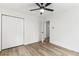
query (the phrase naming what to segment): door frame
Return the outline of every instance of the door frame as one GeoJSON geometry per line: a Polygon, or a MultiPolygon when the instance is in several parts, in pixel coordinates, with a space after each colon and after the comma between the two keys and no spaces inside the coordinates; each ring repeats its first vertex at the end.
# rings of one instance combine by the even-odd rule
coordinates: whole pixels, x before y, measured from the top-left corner
{"type": "Polygon", "coordinates": [[[3,23],[2,25],[2,16],[7,16],[17,18],[23,19],[23,46],[24,44],[24,18],[15,16],[5,14],[1,14],[1,52],[2,50],[2,29],[3,31],[2,27],[3,23]]]}
{"type": "MultiPolygon", "coordinates": [[[[42,20],[42,31],[41,32],[42,33],[42,39],[41,39],[42,43],[46,37],[46,22],[48,22],[49,21],[50,22],[50,20],[42,20]]],[[[50,27],[49,27],[49,30],[50,30],[50,27]]],[[[49,36],[51,36],[49,35],[49,36]]],[[[50,33],[49,33],[50,34],[50,33]]]]}

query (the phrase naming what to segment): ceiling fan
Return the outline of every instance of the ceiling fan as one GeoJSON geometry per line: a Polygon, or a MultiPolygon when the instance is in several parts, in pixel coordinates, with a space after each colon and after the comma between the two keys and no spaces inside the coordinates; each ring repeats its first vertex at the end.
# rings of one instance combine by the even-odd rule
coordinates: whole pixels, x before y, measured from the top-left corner
{"type": "Polygon", "coordinates": [[[34,3],[40,8],[33,9],[29,11],[33,11],[40,10],[40,14],[42,15],[43,14],[45,10],[50,11],[51,11],[51,12],[55,10],[47,8],[47,6],[48,6],[53,3],[34,3]]]}

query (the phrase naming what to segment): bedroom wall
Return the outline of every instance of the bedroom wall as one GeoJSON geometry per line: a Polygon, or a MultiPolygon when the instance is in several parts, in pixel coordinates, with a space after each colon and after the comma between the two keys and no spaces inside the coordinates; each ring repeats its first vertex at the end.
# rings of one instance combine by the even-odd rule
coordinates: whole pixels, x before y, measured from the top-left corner
{"type": "Polygon", "coordinates": [[[48,18],[46,19],[49,20],[50,20],[50,42],[57,45],[61,46],[65,48],[79,52],[79,5],[75,6],[73,6],[69,9],[67,9],[63,11],[59,12],[55,12],[48,18]]]}
{"type": "MultiPolygon", "coordinates": [[[[0,52],[1,50],[1,16],[0,18],[0,52]]],[[[1,8],[0,10],[0,17],[1,15],[1,8]]]]}
{"type": "Polygon", "coordinates": [[[28,44],[40,41],[41,39],[40,40],[40,35],[41,31],[40,33],[41,29],[40,30],[41,19],[39,17],[30,15],[26,15],[25,18],[24,23],[25,23],[24,27],[25,29],[24,28],[25,34],[24,32],[25,36],[24,35],[25,41],[24,39],[25,42],[23,43],[28,44]]]}

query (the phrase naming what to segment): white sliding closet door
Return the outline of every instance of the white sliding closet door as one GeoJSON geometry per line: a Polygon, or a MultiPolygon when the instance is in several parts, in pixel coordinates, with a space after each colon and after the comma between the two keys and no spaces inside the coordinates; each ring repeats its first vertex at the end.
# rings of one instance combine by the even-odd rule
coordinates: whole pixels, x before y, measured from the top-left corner
{"type": "Polygon", "coordinates": [[[24,44],[23,43],[23,19],[11,16],[3,15],[2,16],[2,49],[4,49],[17,46],[20,45],[24,44]]]}

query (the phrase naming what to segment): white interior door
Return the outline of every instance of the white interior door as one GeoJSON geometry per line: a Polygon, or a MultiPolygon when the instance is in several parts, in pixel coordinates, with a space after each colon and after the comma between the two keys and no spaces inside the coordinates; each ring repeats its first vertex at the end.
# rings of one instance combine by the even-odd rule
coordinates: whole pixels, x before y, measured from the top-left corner
{"type": "Polygon", "coordinates": [[[41,40],[43,43],[44,38],[44,21],[42,21],[41,30],[42,28],[41,33],[41,38],[42,36],[41,40]]]}
{"type": "Polygon", "coordinates": [[[23,19],[15,17],[10,16],[2,15],[2,49],[4,49],[17,46],[20,45],[24,44],[23,43],[23,19]]]}
{"type": "Polygon", "coordinates": [[[46,21],[43,20],[42,23],[42,43],[46,37],[46,21]]]}

